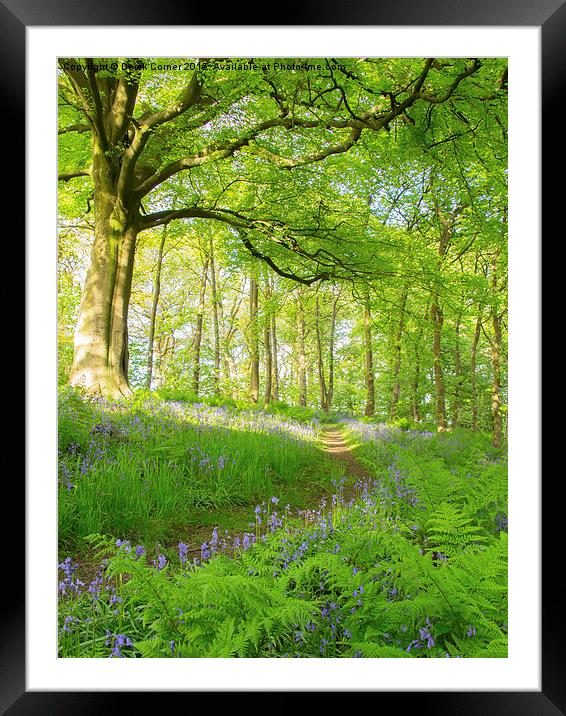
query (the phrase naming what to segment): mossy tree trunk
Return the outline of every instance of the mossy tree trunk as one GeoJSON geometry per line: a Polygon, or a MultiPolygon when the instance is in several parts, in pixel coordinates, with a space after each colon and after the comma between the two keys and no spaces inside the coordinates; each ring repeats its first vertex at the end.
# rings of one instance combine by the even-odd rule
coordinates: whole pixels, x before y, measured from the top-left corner
{"type": "Polygon", "coordinates": [[[128,382],[128,332],[127,325],[138,223],[138,205],[118,195],[112,169],[106,158],[103,150],[95,138],[94,143],[92,172],[95,198],[95,225],[91,261],[87,274],[82,296],[74,339],[74,358],[68,383],[91,392],[113,398],[130,395],[131,391],[128,382]]]}

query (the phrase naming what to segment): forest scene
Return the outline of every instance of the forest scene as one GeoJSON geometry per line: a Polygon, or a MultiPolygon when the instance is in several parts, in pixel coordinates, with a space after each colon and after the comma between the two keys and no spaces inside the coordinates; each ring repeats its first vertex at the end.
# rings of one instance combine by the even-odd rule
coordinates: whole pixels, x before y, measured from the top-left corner
{"type": "Polygon", "coordinates": [[[507,333],[507,60],[503,58],[60,58],[58,69],[58,565],[58,656],[64,658],[506,658],[508,654],[507,333]]]}

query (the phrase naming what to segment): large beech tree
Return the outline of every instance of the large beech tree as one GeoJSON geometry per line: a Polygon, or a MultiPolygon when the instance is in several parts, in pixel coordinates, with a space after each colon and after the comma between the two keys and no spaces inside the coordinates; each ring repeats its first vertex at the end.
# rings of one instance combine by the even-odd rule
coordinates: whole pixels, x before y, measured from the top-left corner
{"type": "MultiPolygon", "coordinates": [[[[138,233],[180,219],[200,218],[229,224],[247,251],[282,276],[306,285],[322,280],[348,278],[364,272],[379,277],[379,269],[358,260],[352,226],[343,220],[330,223],[321,200],[316,211],[304,202],[302,214],[291,215],[277,203],[275,187],[299,181],[308,195],[308,183],[299,168],[328,161],[355,148],[364,135],[412,133],[419,142],[434,125],[434,114],[445,105],[453,113],[466,86],[465,102],[489,103],[506,89],[498,61],[417,59],[309,60],[310,66],[282,72],[274,69],[272,60],[254,60],[254,69],[239,70],[236,61],[200,60],[185,64],[192,69],[166,72],[153,71],[140,60],[61,59],[60,63],[60,181],[68,182],[77,177],[89,177],[92,193],[87,202],[94,212],[94,239],[76,327],[70,383],[109,397],[129,394],[128,373],[128,314],[138,233]],[[182,172],[187,177],[181,199],[174,206],[163,199],[162,187],[182,172]],[[251,171],[260,177],[253,187],[251,171]],[[256,187],[266,186],[266,199],[256,187]]],[[[450,141],[473,130],[467,127],[440,141],[450,141]]],[[[184,68],[184,61],[170,62],[184,68]]]]}

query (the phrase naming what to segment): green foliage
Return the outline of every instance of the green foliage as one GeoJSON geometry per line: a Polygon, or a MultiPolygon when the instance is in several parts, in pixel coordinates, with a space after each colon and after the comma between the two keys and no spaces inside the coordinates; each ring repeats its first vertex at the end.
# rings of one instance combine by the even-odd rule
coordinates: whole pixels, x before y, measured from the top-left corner
{"type": "Polygon", "coordinates": [[[83,592],[70,573],[61,610],[61,656],[204,657],[505,657],[507,484],[505,453],[491,445],[495,418],[508,415],[506,367],[507,87],[505,58],[344,58],[340,70],[319,57],[320,68],[277,72],[268,57],[248,72],[216,64],[175,72],[137,68],[94,71],[83,85],[62,67],[58,77],[61,163],[58,328],[60,385],[69,380],[82,291],[98,282],[85,280],[96,221],[100,263],[111,266],[103,210],[115,194],[139,227],[126,326],[129,379],[135,396],[110,402],[63,389],[59,409],[59,535],[61,547],[81,551],[83,536],[105,534],[120,538],[94,538],[88,542],[108,561],[101,577],[105,595],[83,592]],[[342,495],[295,520],[287,514],[274,534],[256,520],[253,548],[234,547],[199,566],[178,560],[171,546],[144,558],[121,541],[173,544],[196,519],[266,501],[273,495],[305,507],[309,495],[327,494],[338,467],[319,452],[320,426],[367,413],[360,423],[348,422],[348,435],[374,482],[354,487],[358,498],[349,504],[342,495]],[[257,354],[260,378],[259,400],[250,401],[250,374],[257,354]],[[260,287],[257,316],[250,311],[251,276],[260,287]],[[139,148],[133,167],[123,160],[134,142],[139,148]],[[109,186],[93,185],[93,164],[109,186]],[[121,125],[93,143],[91,133],[121,125]],[[434,435],[445,414],[450,432],[434,435]],[[497,383],[499,415],[491,395],[497,383]],[[330,411],[319,408],[331,392],[330,411]],[[114,99],[120,89],[124,114],[114,99]]]}
{"type": "MultiPolygon", "coordinates": [[[[60,610],[60,656],[99,655],[106,634],[129,638],[120,655],[132,657],[204,657],[208,658],[327,657],[405,658],[428,657],[504,658],[507,654],[507,532],[483,529],[463,514],[465,502],[453,488],[433,510],[424,509],[425,527],[414,529],[414,512],[405,516],[401,507],[405,494],[392,502],[386,500],[387,486],[380,480],[362,486],[355,500],[334,499],[330,505],[323,501],[318,511],[299,519],[286,514],[278,530],[265,530],[251,548],[234,547],[232,554],[217,553],[201,564],[171,557],[168,562],[153,555],[141,555],[129,544],[94,535],[89,539],[100,557],[109,558],[104,573],[117,607],[113,612],[104,606],[104,600],[85,591],[62,600],[60,610]],[[70,615],[72,632],[62,631],[70,615]]],[[[405,433],[404,453],[418,452],[426,438],[408,440],[405,433]]],[[[427,485],[440,493],[440,476],[427,485]]],[[[107,654],[114,643],[107,637],[107,654]]]]}
{"type": "Polygon", "coordinates": [[[408,430],[412,427],[411,422],[407,417],[400,417],[388,422],[388,425],[390,425],[401,430],[408,430]]]}
{"type": "Polygon", "coordinates": [[[166,401],[178,401],[182,402],[193,403],[197,401],[198,397],[191,391],[183,388],[171,386],[165,386],[156,390],[155,394],[166,401]]]}
{"type": "MultiPolygon", "coordinates": [[[[117,534],[124,538],[151,540],[169,538],[193,520],[196,511],[250,505],[274,495],[291,498],[303,480],[315,481],[330,488],[330,480],[334,473],[317,450],[318,427],[316,422],[304,424],[288,416],[270,416],[256,409],[252,411],[180,401],[167,401],[140,390],[131,400],[115,403],[87,398],[75,390],[67,389],[61,393],[59,408],[59,537],[61,544],[71,545],[92,532],[117,534]],[[320,473],[313,476],[313,466],[320,473]]],[[[164,393],[179,398],[181,393],[164,393]]]]}

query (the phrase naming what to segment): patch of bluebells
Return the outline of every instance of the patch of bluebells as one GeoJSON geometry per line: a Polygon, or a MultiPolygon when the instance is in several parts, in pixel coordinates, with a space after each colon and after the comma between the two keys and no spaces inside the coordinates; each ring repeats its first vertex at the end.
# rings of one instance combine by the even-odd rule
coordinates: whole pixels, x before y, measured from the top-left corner
{"type": "Polygon", "coordinates": [[[98,601],[104,584],[103,570],[100,569],[97,576],[92,580],[87,589],[87,590],[90,595],[93,602],[98,601]]]}
{"type": "Polygon", "coordinates": [[[163,570],[166,566],[168,562],[168,561],[165,555],[160,553],[157,557],[157,560],[153,560],[153,564],[159,571],[163,570]]]}
{"type": "Polygon", "coordinates": [[[419,499],[416,490],[407,484],[406,476],[404,476],[399,468],[395,457],[388,467],[389,476],[392,480],[395,487],[396,494],[398,498],[412,507],[416,507],[419,503],[419,499]]]}
{"type": "Polygon", "coordinates": [[[72,623],[79,620],[74,616],[72,615],[67,615],[65,618],[63,628],[62,626],[62,631],[67,633],[71,633],[73,632],[72,623]]]}
{"type": "Polygon", "coordinates": [[[419,638],[412,640],[409,644],[406,649],[407,652],[424,648],[425,647],[430,650],[435,646],[435,641],[432,635],[432,625],[428,617],[425,618],[425,626],[419,629],[419,638]]]}
{"type": "Polygon", "coordinates": [[[58,565],[65,575],[63,580],[59,584],[59,591],[62,597],[73,594],[80,595],[85,584],[76,574],[78,567],[78,563],[74,562],[70,556],[58,565]]]}
{"type": "Polygon", "coordinates": [[[507,532],[508,530],[508,518],[506,514],[500,512],[495,516],[496,530],[498,532],[504,531],[507,532]]]}
{"type": "Polygon", "coordinates": [[[111,647],[111,652],[107,658],[124,658],[124,655],[121,649],[133,647],[133,643],[129,637],[123,634],[113,634],[110,630],[106,630],[106,637],[105,646],[111,647]]]}
{"type": "Polygon", "coordinates": [[[193,424],[203,431],[211,428],[270,434],[277,435],[281,440],[315,443],[320,435],[320,427],[318,421],[312,421],[308,425],[292,419],[266,413],[259,413],[255,411],[233,410],[223,406],[218,407],[197,403],[191,404],[179,402],[170,402],[165,405],[160,405],[159,410],[193,424]]]}
{"type": "MultiPolygon", "coordinates": [[[[274,577],[315,551],[339,552],[340,544],[331,538],[336,531],[335,509],[342,504],[352,509],[339,511],[337,520],[343,529],[359,526],[377,527],[379,518],[383,519],[383,505],[387,498],[409,501],[415,496],[407,486],[394,461],[390,466],[393,473],[394,498],[387,494],[385,485],[378,481],[356,483],[357,499],[346,503],[343,494],[343,482],[336,482],[337,492],[329,505],[325,499],[317,510],[296,511],[303,524],[288,525],[284,519],[291,516],[289,505],[280,514],[276,509],[280,500],[274,496],[254,509],[255,521],[249,525],[255,530],[230,539],[220,536],[217,526],[213,530],[211,538],[201,546],[202,563],[220,553],[235,557],[271,533],[284,531],[277,541],[280,551],[274,577]]],[[[321,610],[308,622],[296,627],[289,633],[291,656],[319,654],[323,656],[331,656],[344,650],[344,644],[351,639],[356,619],[363,618],[366,587],[359,582],[363,580],[368,589],[382,589],[384,600],[391,601],[410,598],[407,594],[401,595],[393,582],[392,568],[380,569],[378,574],[364,574],[363,560],[352,566],[352,577],[358,576],[358,584],[354,581],[350,595],[335,596],[323,573],[319,582],[311,585],[321,610]],[[338,605],[345,598],[343,605],[338,605]]],[[[414,638],[408,637],[406,624],[402,626],[399,634],[384,635],[384,639],[413,655],[433,649],[436,645],[431,622],[428,617],[414,638]]],[[[177,546],[182,567],[187,563],[188,547],[180,541],[177,546]]],[[[152,565],[162,570],[168,561],[163,554],[152,565]]],[[[132,550],[128,542],[117,540],[116,545],[125,551],[132,550]]],[[[146,553],[142,546],[137,546],[134,551],[138,560],[146,553]]],[[[74,572],[70,561],[65,572],[71,580],[74,572]]],[[[469,638],[475,635],[475,627],[469,625],[466,634],[469,638]]],[[[118,640],[117,647],[118,651],[129,644],[118,640]]],[[[176,644],[172,641],[171,654],[178,655],[176,644]]],[[[418,531],[418,525],[408,525],[411,530],[418,531]]],[[[437,552],[436,559],[443,560],[444,556],[437,552]]],[[[69,630],[73,627],[73,621],[68,621],[69,630]]],[[[359,651],[354,656],[363,656],[359,651]]]]}

